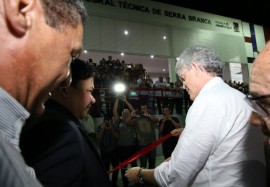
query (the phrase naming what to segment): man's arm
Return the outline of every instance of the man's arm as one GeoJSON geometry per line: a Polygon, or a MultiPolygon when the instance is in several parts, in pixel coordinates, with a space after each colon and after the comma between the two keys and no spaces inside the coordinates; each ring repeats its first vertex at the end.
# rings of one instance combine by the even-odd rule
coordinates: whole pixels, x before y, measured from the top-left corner
{"type": "Polygon", "coordinates": [[[143,169],[139,167],[132,167],[126,171],[125,177],[127,177],[130,182],[140,183],[143,182],[151,183],[152,184],[157,185],[157,184],[154,177],[154,169],[143,169]]]}
{"type": "Polygon", "coordinates": [[[131,113],[132,112],[135,110],[133,106],[128,102],[125,96],[124,96],[123,100],[122,98],[123,101],[128,107],[131,113]]]}
{"type": "Polygon", "coordinates": [[[155,124],[156,124],[160,121],[154,116],[146,115],[143,116],[147,118],[148,118],[155,124]]]}
{"type": "Polygon", "coordinates": [[[131,114],[126,121],[126,125],[129,126],[131,126],[132,125],[134,120],[136,117],[136,110],[135,110],[131,112],[131,114]]]}
{"type": "Polygon", "coordinates": [[[113,109],[113,112],[114,120],[117,121],[119,120],[118,107],[119,100],[120,99],[116,98],[113,109]]]}

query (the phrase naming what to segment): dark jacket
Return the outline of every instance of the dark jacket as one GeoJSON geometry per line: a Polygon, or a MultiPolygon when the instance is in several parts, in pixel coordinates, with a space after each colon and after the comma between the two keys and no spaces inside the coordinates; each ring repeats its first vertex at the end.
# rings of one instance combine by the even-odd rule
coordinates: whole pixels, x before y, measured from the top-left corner
{"type": "Polygon", "coordinates": [[[53,100],[49,100],[46,104],[46,109],[44,114],[38,120],[32,121],[28,121],[23,129],[20,142],[21,150],[27,164],[35,169],[36,175],[39,180],[44,186],[59,187],[65,186],[84,187],[106,187],[111,186],[108,175],[105,170],[99,155],[94,146],[81,128],[81,124],[78,119],[62,106],[53,100]]]}

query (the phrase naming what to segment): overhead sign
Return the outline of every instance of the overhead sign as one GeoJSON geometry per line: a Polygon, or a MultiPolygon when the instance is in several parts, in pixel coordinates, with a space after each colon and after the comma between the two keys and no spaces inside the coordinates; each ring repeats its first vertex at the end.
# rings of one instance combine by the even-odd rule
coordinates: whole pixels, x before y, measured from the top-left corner
{"type": "Polygon", "coordinates": [[[89,14],[112,17],[117,18],[128,19],[140,21],[153,23],[170,25],[176,27],[185,27],[201,29],[213,31],[221,33],[239,36],[243,37],[242,30],[241,21],[236,19],[229,18],[221,16],[198,11],[180,7],[176,6],[168,5],[152,1],[138,0],[127,0],[123,1],[119,0],[85,0],[87,9],[89,14]]]}

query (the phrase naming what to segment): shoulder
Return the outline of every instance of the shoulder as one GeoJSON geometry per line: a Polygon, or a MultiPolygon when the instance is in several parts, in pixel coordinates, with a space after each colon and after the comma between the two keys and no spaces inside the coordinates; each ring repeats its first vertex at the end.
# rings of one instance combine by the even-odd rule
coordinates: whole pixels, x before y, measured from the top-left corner
{"type": "Polygon", "coordinates": [[[57,134],[57,132],[65,131],[68,129],[70,129],[69,120],[63,117],[59,116],[42,116],[42,117],[36,120],[31,120],[27,121],[24,128],[23,129],[22,133],[38,133],[40,134],[42,132],[46,134],[47,133],[57,134]]]}
{"type": "Polygon", "coordinates": [[[25,127],[22,130],[20,141],[20,146],[22,150],[22,152],[36,152],[37,154],[49,149],[53,147],[60,147],[64,145],[73,144],[77,142],[76,134],[70,124],[68,120],[58,117],[53,116],[51,117],[46,117],[34,122],[28,122],[25,127]]]}

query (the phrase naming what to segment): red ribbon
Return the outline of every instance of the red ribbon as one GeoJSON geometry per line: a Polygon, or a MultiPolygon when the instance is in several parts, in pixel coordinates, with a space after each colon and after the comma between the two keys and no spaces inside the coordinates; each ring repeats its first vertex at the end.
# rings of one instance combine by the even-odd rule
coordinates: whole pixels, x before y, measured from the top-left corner
{"type": "Polygon", "coordinates": [[[114,172],[114,171],[119,169],[125,166],[135,160],[139,158],[147,153],[158,146],[160,144],[166,140],[170,137],[172,136],[171,133],[168,134],[159,139],[155,142],[146,147],[129,158],[124,161],[114,168],[110,170],[107,172],[108,174],[114,172]]]}

